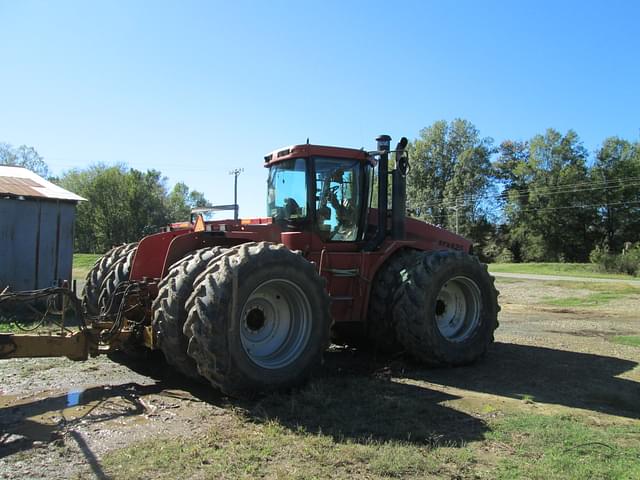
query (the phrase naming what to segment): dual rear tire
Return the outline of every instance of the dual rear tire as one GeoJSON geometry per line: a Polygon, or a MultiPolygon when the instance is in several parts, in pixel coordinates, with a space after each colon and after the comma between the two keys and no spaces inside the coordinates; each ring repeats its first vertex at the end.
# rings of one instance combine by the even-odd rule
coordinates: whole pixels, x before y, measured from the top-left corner
{"type": "Polygon", "coordinates": [[[194,281],[206,268],[209,262],[225,252],[222,247],[212,247],[197,250],[190,253],[171,266],[167,274],[158,284],[158,294],[153,303],[153,318],[152,323],[157,345],[163,353],[167,362],[179,372],[193,379],[200,379],[195,361],[187,355],[188,339],[183,333],[183,328],[188,312],[186,308],[186,303],[193,290],[194,281]]]}
{"type": "Polygon", "coordinates": [[[497,316],[500,309],[497,300],[498,293],[494,286],[493,278],[488,273],[486,265],[480,263],[477,258],[462,252],[420,252],[414,265],[405,272],[405,280],[395,292],[392,319],[398,341],[412,357],[424,363],[443,366],[458,366],[472,363],[484,355],[488,347],[494,340],[494,331],[498,325],[497,316]]]}
{"type": "Polygon", "coordinates": [[[114,247],[97,260],[92,268],[88,273],[85,282],[82,293],[82,304],[87,314],[96,316],[108,308],[112,298],[119,283],[128,280],[131,267],[137,248],[138,243],[129,243],[114,247]]]}
{"type": "MultiPolygon", "coordinates": [[[[188,377],[206,380],[225,393],[234,396],[249,396],[259,391],[289,388],[301,384],[321,364],[324,351],[328,348],[331,324],[328,298],[323,280],[309,261],[279,244],[261,242],[244,244],[231,248],[211,247],[192,252],[174,264],[158,285],[158,294],[154,301],[152,322],[156,343],[171,366],[188,377]]],[[[88,275],[83,294],[85,309],[90,315],[97,315],[106,310],[114,297],[118,284],[128,279],[137,243],[114,248],[98,260],[88,275]]]]}
{"type": "Polygon", "coordinates": [[[317,273],[313,265],[301,256],[278,244],[263,242],[243,244],[228,250],[224,254],[210,262],[207,268],[194,282],[193,293],[187,302],[188,315],[182,331],[188,339],[188,355],[195,360],[199,374],[224,393],[234,396],[250,396],[260,391],[284,389],[298,385],[308,378],[321,364],[324,351],[328,348],[330,327],[329,300],[324,287],[324,281],[317,273]]]}
{"type": "Polygon", "coordinates": [[[204,379],[225,393],[234,396],[249,396],[258,391],[288,388],[303,382],[321,362],[323,353],[327,347],[330,328],[329,304],[323,281],[309,262],[280,245],[263,242],[245,244],[229,249],[214,247],[194,251],[173,265],[159,284],[159,291],[153,306],[153,323],[157,344],[163,352],[168,363],[181,373],[195,379],[204,379]]]}

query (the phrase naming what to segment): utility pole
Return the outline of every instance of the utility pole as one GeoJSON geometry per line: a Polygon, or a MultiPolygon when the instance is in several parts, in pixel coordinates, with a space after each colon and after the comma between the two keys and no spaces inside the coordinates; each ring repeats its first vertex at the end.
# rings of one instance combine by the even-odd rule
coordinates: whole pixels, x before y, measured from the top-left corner
{"type": "Polygon", "coordinates": [[[447,207],[448,210],[453,210],[455,213],[455,233],[458,234],[459,232],[459,209],[458,200],[456,197],[456,205],[451,207],[447,207]]]}
{"type": "Polygon", "coordinates": [[[245,170],[242,168],[238,169],[234,169],[229,172],[230,175],[234,175],[234,220],[237,221],[239,216],[239,208],[237,198],[237,188],[238,176],[245,170]]]}
{"type": "Polygon", "coordinates": [[[455,215],[456,213],[456,234],[460,233],[459,232],[459,213],[458,201],[456,197],[455,215]]]}

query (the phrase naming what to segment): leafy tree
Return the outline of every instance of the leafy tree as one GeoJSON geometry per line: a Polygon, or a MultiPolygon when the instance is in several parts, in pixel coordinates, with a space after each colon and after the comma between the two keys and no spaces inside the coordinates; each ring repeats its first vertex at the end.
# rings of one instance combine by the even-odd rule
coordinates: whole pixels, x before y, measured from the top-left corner
{"type": "Polygon", "coordinates": [[[189,198],[189,189],[187,185],[181,182],[177,182],[167,197],[167,204],[168,214],[171,221],[177,221],[189,219],[190,209],[188,202],[189,198]]]}
{"type": "Polygon", "coordinates": [[[592,182],[596,185],[602,185],[598,190],[598,199],[601,206],[599,212],[600,219],[599,228],[602,238],[601,242],[606,249],[618,253],[623,249],[625,242],[636,242],[640,236],[640,143],[634,143],[615,137],[606,138],[602,146],[596,153],[595,162],[590,172],[592,182]]]}
{"type": "Polygon", "coordinates": [[[593,228],[597,218],[594,191],[590,186],[587,164],[588,155],[577,134],[570,130],[564,135],[551,128],[543,135],[537,135],[528,142],[505,141],[500,146],[498,159],[495,165],[498,176],[504,183],[505,214],[510,227],[510,237],[511,249],[516,260],[533,261],[586,261],[597,236],[593,228]]]}
{"type": "MultiPolygon", "coordinates": [[[[90,201],[78,202],[76,209],[75,240],[74,245],[76,251],[85,252],[102,252],[106,250],[98,247],[96,240],[96,233],[97,229],[95,221],[95,215],[96,205],[90,201]]],[[[74,169],[66,172],[56,183],[62,187],[88,199],[93,190],[93,181],[109,167],[99,164],[92,166],[85,170],[74,169]]]]}
{"type": "Polygon", "coordinates": [[[77,251],[88,252],[103,252],[118,244],[136,241],[144,236],[157,231],[163,226],[172,221],[189,219],[190,207],[203,205],[207,203],[202,193],[190,190],[184,183],[178,183],[168,195],[166,185],[166,179],[156,170],[141,171],[127,168],[122,164],[109,167],[98,163],[84,170],[77,169],[66,172],[58,181],[59,185],[86,198],[87,202],[80,202],[77,209],[75,247],[77,251]]]}
{"type": "Polygon", "coordinates": [[[127,179],[129,210],[132,214],[131,219],[131,227],[133,231],[139,238],[143,235],[157,232],[157,230],[167,224],[170,220],[165,206],[167,193],[166,184],[166,179],[158,170],[150,170],[143,172],[133,169],[128,172],[127,179]]]}
{"type": "Polygon", "coordinates": [[[4,165],[25,167],[44,178],[49,178],[49,169],[47,165],[35,149],[35,148],[24,145],[18,147],[14,147],[7,143],[0,143],[0,165],[4,165]]]}
{"type": "Polygon", "coordinates": [[[209,204],[203,193],[195,190],[191,191],[187,185],[181,182],[177,182],[167,197],[167,202],[168,216],[171,222],[189,220],[191,209],[197,207],[203,207],[209,204]]]}
{"type": "Polygon", "coordinates": [[[493,139],[486,137],[481,137],[478,130],[470,121],[457,119],[450,123],[439,121],[421,131],[419,137],[409,147],[411,169],[408,175],[407,188],[408,208],[418,216],[432,223],[443,226],[472,238],[479,244],[483,244],[487,235],[486,228],[492,208],[490,194],[493,182],[493,171],[491,163],[491,156],[493,152],[493,139]]]}

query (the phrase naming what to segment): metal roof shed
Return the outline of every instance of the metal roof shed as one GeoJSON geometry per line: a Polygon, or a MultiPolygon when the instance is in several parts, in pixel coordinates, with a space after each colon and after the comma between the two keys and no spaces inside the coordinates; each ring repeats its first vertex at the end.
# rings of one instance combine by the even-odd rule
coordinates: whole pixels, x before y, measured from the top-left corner
{"type": "Polygon", "coordinates": [[[76,203],[85,199],[45,180],[29,170],[21,167],[7,166],[0,166],[0,291],[8,285],[14,291],[44,288],[54,285],[59,279],[71,279],[72,271],[75,212],[76,203]]]}

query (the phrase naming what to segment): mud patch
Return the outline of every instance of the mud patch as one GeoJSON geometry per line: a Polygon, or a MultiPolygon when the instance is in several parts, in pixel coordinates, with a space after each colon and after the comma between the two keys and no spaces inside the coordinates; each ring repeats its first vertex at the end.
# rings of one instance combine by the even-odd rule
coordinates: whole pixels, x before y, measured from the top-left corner
{"type": "Polygon", "coordinates": [[[101,423],[137,416],[143,418],[149,411],[141,397],[160,391],[155,385],[143,387],[135,383],[118,386],[98,386],[67,392],[44,392],[28,397],[6,396],[0,397],[2,408],[0,412],[0,427],[7,437],[3,439],[1,446],[4,455],[23,449],[25,443],[36,444],[56,441],[79,426],[85,428],[101,423]]]}
{"type": "MultiPolygon", "coordinates": [[[[169,376],[162,380],[156,380],[114,363],[107,358],[97,358],[85,363],[46,359],[20,359],[0,362],[0,372],[5,380],[0,398],[0,470],[3,478],[15,479],[30,478],[64,478],[89,477],[105,478],[99,460],[106,452],[163,435],[174,438],[187,437],[210,428],[209,419],[226,417],[230,412],[226,400],[209,388],[169,376]],[[102,383],[80,383],[89,379],[107,380],[102,383]],[[30,383],[22,383],[27,381],[25,371],[30,371],[30,383]],[[16,387],[24,384],[24,391],[20,393],[16,387]]],[[[142,373],[146,367],[137,365],[136,369],[142,373]]]]}

